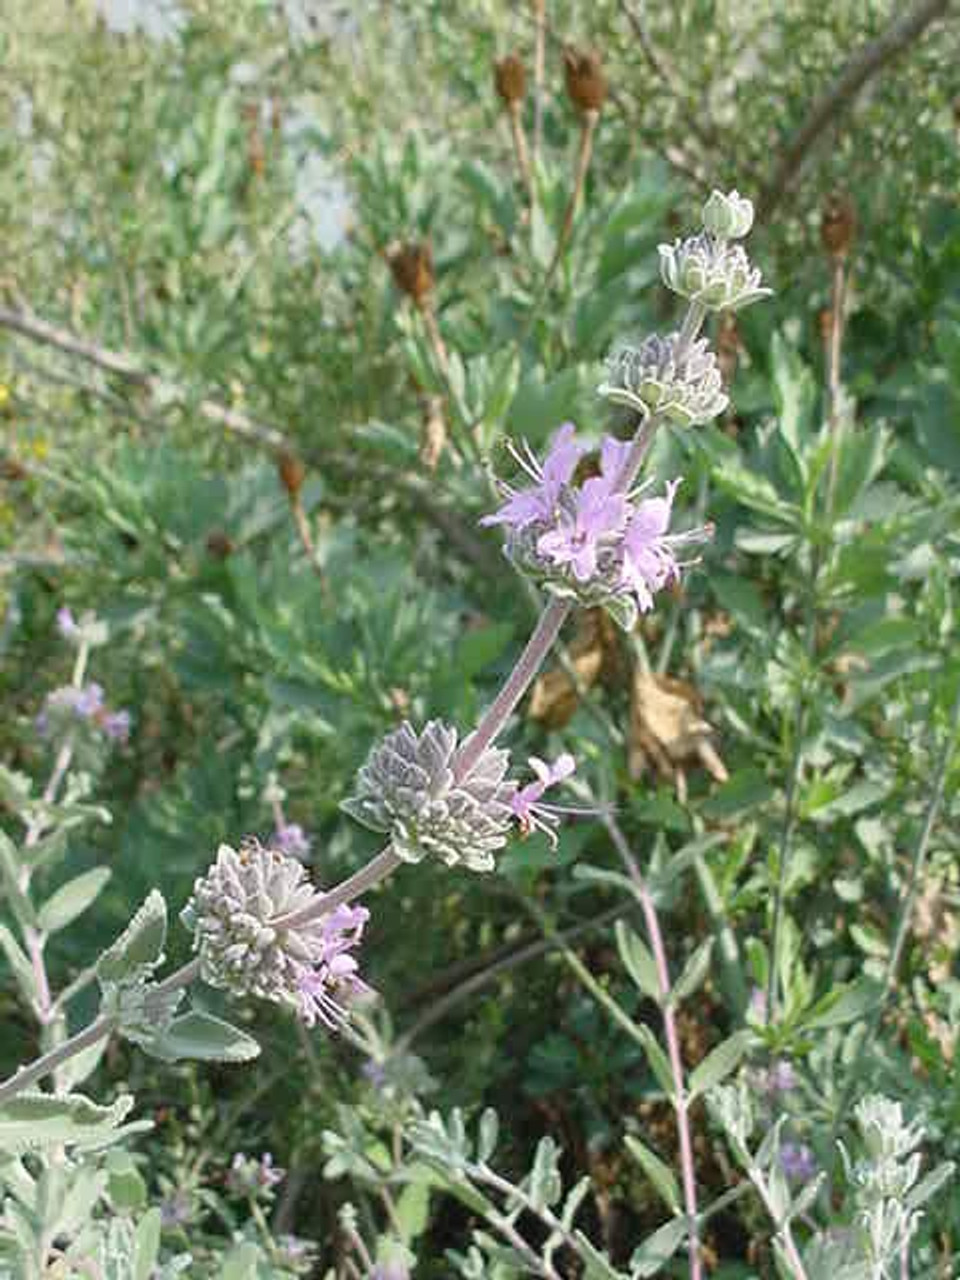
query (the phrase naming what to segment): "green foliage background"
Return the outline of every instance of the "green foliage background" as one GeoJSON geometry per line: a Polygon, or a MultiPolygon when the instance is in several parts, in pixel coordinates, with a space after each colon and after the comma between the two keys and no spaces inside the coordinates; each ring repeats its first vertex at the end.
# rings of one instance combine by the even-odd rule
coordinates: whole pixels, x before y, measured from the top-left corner
{"type": "MultiPolygon", "coordinates": [[[[116,35],[90,5],[9,0],[0,37],[0,213],[3,301],[130,359],[165,384],[149,388],[1,328],[0,757],[9,769],[45,778],[50,748],[32,727],[45,693],[70,675],[53,620],[59,606],[95,610],[112,629],[93,674],[135,720],[130,746],[96,765],[112,823],[85,827],[69,844],[70,873],[104,862],[114,874],[98,901],[50,952],[52,971],[65,983],[156,885],[179,905],[221,842],[274,828],[263,790],[272,772],[287,790],[286,815],[311,833],[315,877],[330,884],[361,865],[376,845],[337,809],[371,743],[405,715],[470,724],[494,692],[531,626],[528,602],[480,517],[490,506],[489,472],[509,473],[503,441],[526,437],[536,449],[564,419],[597,436],[612,424],[595,393],[603,356],[617,340],[671,323],[655,246],[690,224],[710,186],[738,187],[766,208],[750,247],[777,297],[743,315],[727,421],[659,441],[652,470],[685,476],[686,522],[706,510],[717,532],[700,568],[620,647],[621,671],[644,661],[698,686],[731,778],[720,785],[693,768],[686,800],[664,779],[628,777],[629,678],[615,676],[556,734],[522,716],[510,738],[516,759],[572,749],[597,792],[612,797],[644,864],[655,868],[705,831],[724,837],[660,898],[677,969],[714,928],[738,940],[685,1013],[685,1050],[693,1062],[742,1021],[750,987],[765,985],[768,913],[788,806],[795,808],[783,1019],[766,1044],[805,1072],[798,1133],[832,1119],[865,980],[881,978],[957,680],[957,573],[960,566],[960,221],[956,82],[960,37],[949,13],[837,115],[788,187],[771,188],[784,147],[852,49],[887,27],[898,5],[550,1],[539,199],[529,223],[491,64],[510,49],[533,60],[529,5],[411,0],[356,5],[344,28],[298,43],[273,4],[194,2],[179,40],[116,35]],[[829,454],[819,313],[829,304],[831,267],[817,234],[822,198],[840,189],[857,207],[842,371],[850,403],[832,511],[822,504],[829,454]],[[563,91],[561,45],[568,40],[600,49],[611,88],[573,238],[551,289],[542,289],[568,196],[579,122],[563,91]],[[203,416],[207,398],[280,432],[307,467],[302,499],[320,570],[308,562],[271,449],[203,416]],[[437,315],[452,366],[444,379],[418,312],[394,285],[385,259],[395,242],[430,239],[437,315]],[[333,249],[293,243],[311,163],[349,192],[349,234],[333,249]],[[435,473],[418,456],[425,395],[442,396],[451,439],[435,473]],[[628,16],[645,10],[653,62],[628,16]],[[788,798],[790,768],[802,748],[797,793],[788,798]]],[[[670,1120],[644,1060],[557,959],[541,955],[456,1005],[417,1040],[439,1106],[498,1107],[507,1152],[520,1171],[542,1132],[558,1139],[570,1169],[594,1175],[594,1234],[618,1257],[656,1223],[659,1210],[620,1150],[626,1127],[674,1161],[670,1120]]],[[[258,1006],[242,1014],[267,1047],[256,1070],[165,1068],[118,1047],[101,1067],[106,1088],[126,1080],[158,1124],[142,1145],[158,1193],[187,1189],[196,1230],[223,1234],[207,1200],[233,1151],[271,1148],[296,1177],[285,1221],[337,1259],[335,1208],[362,1183],[321,1175],[347,1112],[389,1136],[392,1117],[347,1040],[299,1036],[286,1020],[258,1006]]],[[[537,837],[513,848],[494,878],[406,868],[375,895],[363,966],[398,1032],[471,973],[552,927],[575,928],[615,900],[577,866],[618,867],[601,824],[574,823],[554,856],[537,837]]],[[[866,1079],[924,1113],[938,1154],[956,1155],[960,1096],[951,1060],[959,1018],[956,763],[919,896],[925,907],[866,1079]]],[[[467,1239],[469,1210],[437,1196],[410,1211],[421,1277],[449,1275],[443,1251],[467,1239]]],[[[722,1277],[771,1274],[757,1218],[731,1210],[709,1239],[722,1277]]],[[[632,1013],[645,1011],[603,929],[577,941],[578,952],[632,1013]]],[[[930,1207],[918,1255],[929,1268],[955,1255],[960,1222],[955,1192],[930,1207]]],[[[35,1034],[0,967],[4,1075],[35,1034]]],[[[696,1121],[704,1184],[723,1187],[715,1140],[702,1112],[696,1121]]]]}

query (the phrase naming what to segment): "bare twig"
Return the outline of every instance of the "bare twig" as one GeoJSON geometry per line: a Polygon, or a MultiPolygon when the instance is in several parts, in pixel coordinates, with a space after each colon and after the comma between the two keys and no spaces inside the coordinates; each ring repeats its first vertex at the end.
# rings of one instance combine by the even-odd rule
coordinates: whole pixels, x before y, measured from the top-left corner
{"type": "Polygon", "coordinates": [[[919,0],[911,8],[902,13],[878,36],[862,45],[853,52],[837,76],[814,102],[804,122],[786,145],[772,176],[757,201],[758,219],[768,218],[797,179],[810,153],[832,121],[848,107],[863,85],[916,41],[934,20],[946,13],[953,0],[919,0]]]}

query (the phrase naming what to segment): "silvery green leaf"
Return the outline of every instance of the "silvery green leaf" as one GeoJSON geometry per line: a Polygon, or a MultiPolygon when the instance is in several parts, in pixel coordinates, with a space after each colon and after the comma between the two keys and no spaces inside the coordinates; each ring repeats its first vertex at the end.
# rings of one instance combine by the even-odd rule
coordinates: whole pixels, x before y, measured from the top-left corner
{"type": "Polygon", "coordinates": [[[675,1085],[669,1061],[667,1057],[650,1028],[644,1024],[636,1024],[637,1032],[649,1064],[661,1087],[668,1098],[673,1099],[675,1089],[675,1085]]]}
{"type": "Polygon", "coordinates": [[[674,1175],[668,1166],[634,1135],[630,1134],[625,1137],[625,1146],[633,1158],[638,1162],[650,1181],[669,1209],[675,1214],[680,1213],[680,1202],[679,1189],[674,1175]]]}
{"type": "Polygon", "coordinates": [[[41,931],[50,934],[55,933],[67,927],[93,904],[111,876],[111,870],[106,867],[96,867],[75,877],[59,888],[39,909],[38,918],[41,931]]]}
{"type": "Polygon", "coordinates": [[[713,945],[713,938],[709,938],[700,944],[688,959],[684,968],[671,990],[669,998],[671,1004],[678,1005],[694,993],[703,982],[709,969],[713,945]]]}
{"type": "Polygon", "coordinates": [[[134,1247],[133,1280],[151,1280],[154,1274],[159,1254],[162,1219],[161,1210],[155,1207],[146,1212],[136,1227],[134,1247]]]}
{"type": "Polygon", "coordinates": [[[565,1198],[560,1216],[561,1223],[566,1230],[570,1231],[577,1212],[586,1195],[590,1192],[592,1185],[590,1176],[584,1176],[572,1187],[565,1198]]]}
{"type": "Polygon", "coordinates": [[[151,1056],[167,1061],[176,1061],[186,1059],[234,1063],[250,1061],[260,1054],[260,1046],[252,1037],[215,1016],[195,1010],[173,1020],[168,1029],[151,1041],[142,1042],[141,1047],[151,1056]]]}
{"type": "Polygon", "coordinates": [[[691,1073],[689,1085],[689,1096],[690,1100],[706,1092],[722,1082],[737,1066],[746,1052],[753,1038],[749,1031],[738,1031],[714,1048],[700,1064],[691,1073]]]}
{"type": "Polygon", "coordinates": [[[22,928],[37,928],[37,918],[33,905],[20,886],[18,853],[10,838],[0,830],[0,885],[9,901],[11,910],[22,928]]]}
{"type": "Polygon", "coordinates": [[[120,983],[137,979],[151,972],[162,961],[167,929],[167,907],[162,894],[154,889],[149,894],[124,931],[101,957],[97,965],[97,973],[101,981],[120,983]]]}
{"type": "Polygon", "coordinates": [[[908,1209],[915,1210],[921,1206],[941,1189],[953,1176],[955,1172],[955,1165],[951,1162],[944,1162],[924,1177],[908,1194],[905,1202],[908,1209]]]}
{"type": "Polygon", "coordinates": [[[66,854],[68,830],[65,826],[60,826],[42,837],[31,846],[22,848],[20,852],[21,861],[35,869],[42,866],[49,867],[59,861],[66,854]]]}
{"type": "Polygon", "coordinates": [[[562,1193],[562,1182],[558,1168],[559,1151],[552,1137],[544,1136],[538,1143],[529,1177],[529,1194],[534,1207],[538,1210],[551,1207],[558,1201],[562,1193]]]}
{"type": "Polygon", "coordinates": [[[621,920],[615,924],[615,936],[621,958],[632,980],[646,996],[655,1001],[659,1001],[660,995],[656,966],[652,955],[637,933],[621,920]]]}
{"type": "Polygon", "coordinates": [[[827,1177],[826,1172],[821,1172],[804,1185],[791,1204],[789,1212],[790,1218],[800,1218],[811,1209],[827,1177]]]}
{"type": "Polygon", "coordinates": [[[218,1280],[256,1280],[258,1264],[261,1257],[260,1249],[255,1245],[249,1242],[244,1242],[234,1246],[225,1258],[217,1275],[218,1280]]]}
{"type": "Polygon", "coordinates": [[[17,941],[12,932],[7,926],[0,924],[0,948],[4,953],[8,963],[25,997],[31,1001],[35,998],[36,992],[35,980],[33,970],[29,960],[17,941]]]}
{"type": "Polygon", "coordinates": [[[655,1276],[673,1256],[684,1241],[687,1234],[687,1224],[683,1218],[674,1218],[663,1225],[644,1241],[634,1253],[630,1259],[631,1280],[642,1280],[647,1277],[655,1276]]]}
{"type": "Polygon", "coordinates": [[[782,1115],[767,1132],[755,1156],[755,1164],[759,1169],[764,1170],[777,1161],[779,1152],[780,1135],[788,1117],[782,1115]]]}
{"type": "Polygon", "coordinates": [[[61,1096],[26,1090],[0,1106],[0,1150],[11,1152],[33,1150],[55,1145],[69,1145],[99,1140],[117,1128],[131,1109],[134,1100],[131,1095],[123,1094],[109,1107],[98,1106],[82,1095],[76,1094],[61,1096]]]}
{"type": "Polygon", "coordinates": [[[487,1163],[495,1151],[498,1139],[499,1123],[496,1111],[488,1107],[482,1113],[479,1125],[477,1148],[477,1159],[479,1163],[487,1163]]]}
{"type": "Polygon", "coordinates": [[[598,1250],[584,1233],[578,1230],[575,1235],[579,1248],[580,1257],[585,1262],[585,1269],[584,1280],[625,1280],[624,1274],[613,1267],[606,1256],[598,1250]]]}
{"type": "Polygon", "coordinates": [[[71,1058],[60,1067],[60,1081],[63,1092],[71,1092],[85,1081],[97,1067],[109,1043],[109,1037],[104,1037],[71,1058]]]}
{"type": "Polygon", "coordinates": [[[95,1206],[102,1195],[107,1178],[105,1173],[91,1164],[81,1165],[73,1171],[69,1183],[62,1198],[56,1224],[56,1231],[51,1231],[50,1235],[61,1234],[71,1237],[84,1224],[91,1220],[95,1206]]]}
{"type": "Polygon", "coordinates": [[[114,1151],[109,1154],[106,1164],[107,1186],[111,1202],[117,1209],[127,1211],[141,1209],[147,1203],[148,1190],[135,1162],[128,1152],[114,1151]]]}

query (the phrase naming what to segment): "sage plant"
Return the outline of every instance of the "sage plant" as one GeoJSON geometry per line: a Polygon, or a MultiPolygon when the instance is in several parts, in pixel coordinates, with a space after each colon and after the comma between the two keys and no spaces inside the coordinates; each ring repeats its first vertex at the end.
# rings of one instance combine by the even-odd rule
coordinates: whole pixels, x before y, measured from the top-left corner
{"type": "MultiPolygon", "coordinates": [[[[369,993],[356,955],[370,913],[356,900],[403,864],[436,863],[488,874],[511,837],[539,828],[555,840],[564,809],[542,803],[546,789],[570,779],[576,762],[566,753],[553,763],[531,760],[532,779],[513,770],[509,750],[497,742],[574,609],[599,606],[627,631],[687,569],[686,550],[710,538],[709,526],[676,532],[671,525],[680,479],[640,478],[658,429],[669,424],[681,429],[711,420],[727,407],[717,362],[700,330],[708,313],[744,307],[768,294],[739,241],[752,225],[752,205],[737,193],[714,192],[704,207],[702,227],[694,236],[660,248],[663,283],[688,302],[677,331],[618,346],[611,354],[598,393],[609,402],[630,407],[635,432],[627,441],[608,435],[600,441],[594,474],[581,474],[595,447],[569,423],[559,426],[542,460],[524,443],[514,447],[519,481],[501,485],[502,503],[480,523],[504,529],[504,554],[547,598],[533,633],[501,688],[472,732],[432,719],[420,728],[405,722],[374,746],[342,808],[385,840],[369,864],[329,890],[314,886],[301,859],[307,840],[283,817],[281,797],[270,791],[277,831],[272,845],[221,846],[180,916],[193,938],[194,959],[161,979],[167,931],[167,903],[154,891],[91,970],[102,989],[99,1016],[72,1037],[58,1035],[42,1055],[0,1085],[0,1120],[25,1126],[45,1116],[61,1145],[82,1143],[93,1125],[99,1135],[115,1134],[130,1102],[99,1109],[69,1088],[67,1072],[74,1060],[117,1033],[160,1059],[247,1060],[260,1051],[252,1037],[197,1007],[185,1007],[188,988],[198,979],[239,999],[252,996],[287,1007],[308,1027],[342,1028],[369,993]],[[56,1092],[40,1093],[33,1086],[52,1073],[56,1092]]],[[[68,734],[69,755],[92,726],[107,739],[123,740],[130,727],[123,714],[107,710],[99,687],[84,685],[85,654],[101,638],[94,622],[61,618],[61,630],[81,646],[70,692],[47,700],[43,727],[68,734]]],[[[695,1183],[681,1063],[673,1051],[665,1082],[677,1100],[685,1207],[635,1259],[630,1275],[649,1274],[650,1259],[668,1257],[687,1240],[692,1280],[701,1276],[695,1183]]],[[[618,1276],[585,1237],[547,1214],[552,1249],[572,1247],[588,1265],[618,1276]]],[[[661,979],[658,989],[671,1045],[676,1047],[664,953],[651,898],[645,902],[661,979]]],[[[28,850],[45,826],[42,811],[29,827],[23,849],[9,853],[18,890],[30,882],[28,850]]],[[[740,1047],[695,1072],[690,1098],[735,1066],[740,1047]]],[[[498,1218],[500,1234],[527,1264],[534,1255],[509,1212],[498,1218]]],[[[39,988],[42,941],[24,908],[24,934],[39,988]]],[[[477,1175],[509,1198],[518,1194],[481,1163],[477,1175]]],[[[532,1274],[557,1275],[550,1258],[541,1257],[532,1274]]],[[[55,792],[70,759],[55,771],[55,792]]],[[[50,1008],[41,991],[36,996],[40,1012],[50,1008]]],[[[581,1192],[567,1206],[574,1214],[581,1192]]]]}

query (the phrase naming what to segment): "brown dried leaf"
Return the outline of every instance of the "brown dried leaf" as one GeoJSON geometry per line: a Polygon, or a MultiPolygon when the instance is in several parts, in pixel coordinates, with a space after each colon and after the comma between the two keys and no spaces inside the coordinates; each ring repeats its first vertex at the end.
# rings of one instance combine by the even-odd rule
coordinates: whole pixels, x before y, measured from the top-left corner
{"type": "Polygon", "coordinates": [[[686,778],[683,767],[691,763],[700,763],[716,781],[725,782],[729,775],[712,742],[714,728],[702,717],[702,702],[696,689],[689,683],[665,676],[656,675],[637,669],[634,676],[630,723],[628,769],[632,779],[640,779],[650,766],[662,777],[673,782],[681,799],[686,798],[686,778]]]}

